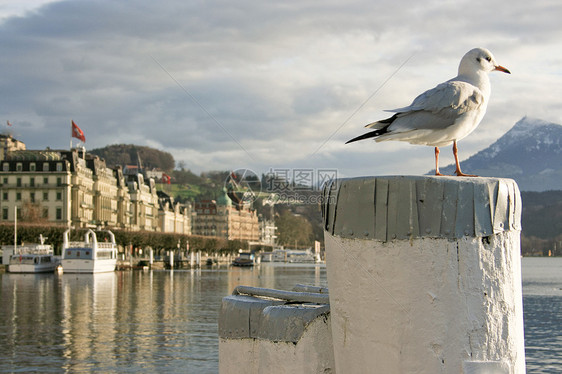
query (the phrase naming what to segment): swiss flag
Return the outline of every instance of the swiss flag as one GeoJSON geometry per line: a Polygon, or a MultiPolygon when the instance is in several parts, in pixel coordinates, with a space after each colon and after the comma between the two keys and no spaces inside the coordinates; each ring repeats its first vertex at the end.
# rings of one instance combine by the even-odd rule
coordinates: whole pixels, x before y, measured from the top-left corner
{"type": "Polygon", "coordinates": [[[162,173],[162,183],[171,184],[171,177],[168,175],[164,173],[162,173]]]}
{"type": "Polygon", "coordinates": [[[72,125],[72,134],[71,136],[80,140],[83,142],[87,141],[86,140],[85,136],[82,130],[77,126],[73,120],[71,121],[72,125]]]}

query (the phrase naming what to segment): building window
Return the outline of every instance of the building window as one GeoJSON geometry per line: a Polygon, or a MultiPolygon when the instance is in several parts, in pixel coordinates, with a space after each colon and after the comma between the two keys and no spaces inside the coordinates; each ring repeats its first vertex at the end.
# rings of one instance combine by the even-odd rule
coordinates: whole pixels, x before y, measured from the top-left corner
{"type": "Polygon", "coordinates": [[[3,192],[3,200],[6,201],[8,200],[8,192],[3,192]]]}
{"type": "Polygon", "coordinates": [[[62,218],[62,208],[56,208],[56,218],[57,220],[61,220],[62,218]]]}
{"type": "Polygon", "coordinates": [[[22,213],[21,209],[17,209],[16,207],[16,217],[19,219],[21,219],[22,215],[20,214],[22,213]]]}
{"type": "Polygon", "coordinates": [[[3,179],[3,184],[8,184],[8,179],[9,178],[5,177],[3,179]]]}
{"type": "Polygon", "coordinates": [[[43,171],[47,172],[48,170],[49,172],[49,164],[48,162],[44,162],[43,165],[43,171]]]}
{"type": "Polygon", "coordinates": [[[16,166],[16,171],[20,172],[21,171],[23,170],[22,164],[20,163],[19,162],[16,166]]]}
{"type": "Polygon", "coordinates": [[[16,192],[16,201],[21,201],[21,192],[16,192]]]}
{"type": "Polygon", "coordinates": [[[48,201],[48,192],[43,192],[43,199],[44,201],[48,201]]]}
{"type": "Polygon", "coordinates": [[[44,219],[48,218],[48,212],[49,212],[48,208],[44,207],[46,208],[43,208],[42,214],[42,218],[46,218],[44,219]]]}
{"type": "Polygon", "coordinates": [[[56,171],[62,171],[62,162],[61,164],[60,162],[56,164],[56,171]]]}
{"type": "Polygon", "coordinates": [[[62,186],[62,179],[61,177],[57,177],[57,185],[58,187],[62,186]]]}
{"type": "Polygon", "coordinates": [[[35,163],[31,163],[30,166],[30,171],[36,171],[36,165],[35,163]]]}
{"type": "Polygon", "coordinates": [[[8,170],[9,172],[9,162],[8,164],[7,162],[3,164],[3,171],[7,172],[8,170]]]}
{"type": "Polygon", "coordinates": [[[31,177],[30,180],[30,187],[35,187],[35,178],[31,177]]]}
{"type": "Polygon", "coordinates": [[[56,195],[56,199],[57,201],[61,201],[62,199],[62,192],[57,192],[56,195]]]}
{"type": "Polygon", "coordinates": [[[19,187],[23,186],[22,185],[22,183],[21,178],[17,178],[16,182],[16,186],[19,187]]]}
{"type": "Polygon", "coordinates": [[[35,194],[36,193],[32,192],[30,194],[30,199],[31,203],[34,203],[35,201],[35,194]]]}
{"type": "Polygon", "coordinates": [[[46,185],[48,184],[48,177],[44,177],[43,180],[43,184],[46,185]]]}
{"type": "Polygon", "coordinates": [[[8,220],[8,208],[6,207],[5,206],[2,210],[2,219],[4,220],[8,220]]]}

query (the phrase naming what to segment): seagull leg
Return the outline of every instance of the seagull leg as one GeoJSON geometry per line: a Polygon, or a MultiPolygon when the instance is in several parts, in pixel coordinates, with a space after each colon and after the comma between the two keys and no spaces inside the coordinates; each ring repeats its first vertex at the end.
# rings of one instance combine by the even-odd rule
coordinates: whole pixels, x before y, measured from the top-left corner
{"type": "Polygon", "coordinates": [[[435,147],[435,171],[436,169],[435,175],[438,176],[442,176],[444,175],[440,173],[439,168],[439,155],[440,151],[438,147],[435,147]]]}
{"type": "Polygon", "coordinates": [[[455,160],[456,165],[456,169],[455,173],[457,176],[472,177],[477,177],[477,175],[473,175],[467,174],[462,173],[460,166],[460,163],[458,157],[458,149],[456,139],[453,143],[453,152],[455,160]]]}

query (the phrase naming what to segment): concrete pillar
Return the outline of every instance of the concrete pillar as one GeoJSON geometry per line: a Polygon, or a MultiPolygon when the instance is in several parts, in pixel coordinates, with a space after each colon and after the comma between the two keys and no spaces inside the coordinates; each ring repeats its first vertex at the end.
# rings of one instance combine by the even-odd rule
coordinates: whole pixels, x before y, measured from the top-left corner
{"type": "Polygon", "coordinates": [[[193,267],[195,263],[195,253],[191,251],[190,252],[190,266],[193,267]]]}
{"type": "Polygon", "coordinates": [[[152,267],[154,260],[154,250],[151,248],[149,251],[149,261],[150,267],[152,267]]]}
{"type": "Polygon", "coordinates": [[[525,373],[520,255],[520,228],[521,200],[517,185],[513,180],[490,178],[425,177],[372,177],[337,180],[325,187],[323,208],[327,269],[336,373],[525,373]]]}
{"type": "Polygon", "coordinates": [[[173,269],[174,267],[174,251],[171,250],[169,253],[170,253],[169,257],[170,263],[170,268],[173,269]]]}

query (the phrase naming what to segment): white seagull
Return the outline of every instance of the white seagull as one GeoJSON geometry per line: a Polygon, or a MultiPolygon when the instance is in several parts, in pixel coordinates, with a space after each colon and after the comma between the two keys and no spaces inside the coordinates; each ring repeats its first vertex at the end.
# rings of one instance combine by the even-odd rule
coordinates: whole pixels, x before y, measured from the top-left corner
{"type": "Polygon", "coordinates": [[[457,76],[419,95],[409,106],[387,111],[395,113],[392,117],[365,125],[365,127],[376,129],[350,140],[346,143],[374,137],[376,142],[392,140],[404,141],[414,144],[430,145],[435,147],[435,159],[436,175],[441,175],[438,164],[439,156],[439,147],[453,143],[453,153],[456,161],[456,176],[475,176],[462,173],[458,158],[457,142],[472,132],[479,124],[485,114],[491,91],[488,73],[492,71],[500,71],[510,74],[509,70],[497,64],[493,56],[489,50],[482,48],[475,48],[466,53],[461,60],[457,76]]]}

